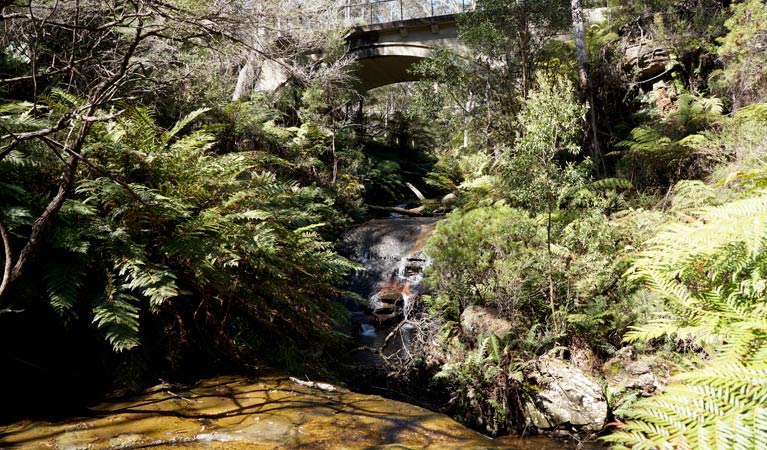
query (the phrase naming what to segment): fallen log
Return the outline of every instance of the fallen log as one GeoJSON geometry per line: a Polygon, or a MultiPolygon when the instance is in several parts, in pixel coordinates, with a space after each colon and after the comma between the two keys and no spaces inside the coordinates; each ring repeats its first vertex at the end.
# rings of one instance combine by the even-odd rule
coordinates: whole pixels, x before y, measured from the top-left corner
{"type": "Polygon", "coordinates": [[[383,211],[392,212],[405,215],[412,216],[423,216],[424,205],[415,208],[409,209],[402,208],[398,207],[388,207],[372,205],[366,205],[369,209],[383,211]]]}
{"type": "Polygon", "coordinates": [[[296,384],[307,387],[331,392],[337,390],[334,386],[327,383],[308,381],[301,380],[294,377],[289,377],[290,381],[296,384]]]}

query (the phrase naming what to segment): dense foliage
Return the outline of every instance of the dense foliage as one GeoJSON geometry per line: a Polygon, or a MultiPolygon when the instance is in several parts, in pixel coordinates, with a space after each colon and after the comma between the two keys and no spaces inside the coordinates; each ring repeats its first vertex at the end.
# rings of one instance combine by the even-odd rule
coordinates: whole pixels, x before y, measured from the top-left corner
{"type": "MultiPolygon", "coordinates": [[[[234,2],[199,4],[192,2],[44,2],[3,2],[2,81],[0,112],[0,221],[4,267],[0,295],[4,358],[12,358],[14,370],[4,371],[3,388],[47,377],[55,366],[71,360],[86,362],[87,380],[96,380],[96,388],[113,375],[123,385],[137,388],[154,377],[270,363],[297,370],[325,371],[319,360],[331,360],[348,341],[345,312],[335,300],[345,274],[356,266],[335,253],[331,239],[358,213],[363,186],[356,170],[365,165],[338,105],[352,91],[339,83],[345,77],[337,55],[328,53],[320,80],[313,71],[295,84],[289,112],[271,107],[280,101],[227,102],[237,74],[230,66],[214,77],[215,66],[206,63],[241,52],[243,31],[274,12],[259,4],[248,10],[234,2]],[[37,349],[38,339],[86,344],[87,353],[65,347],[58,355],[37,349]],[[178,85],[184,70],[204,70],[210,87],[178,85]],[[32,335],[34,322],[50,328],[50,335],[32,335]]],[[[49,381],[41,396],[63,386],[49,381]]]]}
{"type": "Polygon", "coordinates": [[[767,444],[764,403],[767,393],[764,388],[767,380],[766,354],[765,289],[764,271],[765,263],[765,197],[761,194],[698,212],[695,222],[670,224],[649,242],[650,246],[634,261],[628,277],[657,293],[665,304],[664,310],[649,322],[625,334],[628,341],[649,341],[663,337],[685,341],[685,345],[699,348],[703,361],[676,376],[666,391],[659,395],[636,403],[628,415],[631,420],[620,431],[606,439],[626,445],[618,448],[661,448],[669,444],[686,448],[760,448],[767,444]]]}
{"type": "Polygon", "coordinates": [[[443,48],[411,70],[423,81],[362,94],[353,88],[355,68],[340,33],[306,26],[270,33],[273,23],[308,23],[322,18],[273,2],[124,1],[10,1],[0,6],[0,216],[3,270],[0,292],[1,357],[14,363],[0,384],[13,387],[30,373],[44,374],[73,357],[80,344],[94,372],[114,374],[126,384],[142,384],[144,377],[268,362],[293,370],[327,372],[351,340],[339,298],[345,275],[356,266],[334,252],[333,241],[341,230],[364,216],[364,204],[390,204],[425,193],[421,209],[408,213],[447,212],[424,250],[432,262],[425,277],[431,291],[409,326],[423,325],[412,365],[398,374],[426,376],[448,392],[459,417],[493,434],[526,426],[524,402],[537,392],[525,377],[538,358],[554,356],[595,376],[624,347],[674,364],[676,373],[666,391],[645,399],[621,386],[606,386],[617,431],[605,439],[624,448],[762,448],[765,442],[765,222],[767,86],[764,65],[767,6],[761,1],[609,2],[608,20],[589,26],[587,66],[561,36],[570,32],[577,1],[514,2],[483,0],[459,20],[459,35],[471,52],[460,56],[443,48]],[[277,66],[285,70],[285,81],[270,92],[257,92],[257,72],[277,66]],[[495,331],[469,329],[470,315],[497,320],[495,331]],[[41,350],[60,337],[65,352],[56,359],[41,350]],[[36,334],[33,323],[51,331],[36,334]]]}
{"type": "MultiPolygon", "coordinates": [[[[479,53],[468,62],[442,56],[422,66],[423,74],[446,83],[448,95],[436,97],[440,105],[453,104],[459,115],[450,125],[465,138],[446,145],[429,179],[432,184],[458,193],[461,207],[440,223],[426,250],[434,261],[427,277],[435,291],[429,300],[430,313],[442,323],[440,342],[449,359],[437,378],[452,387],[454,403],[465,419],[493,433],[524,423],[520,405],[537,387],[524,385],[525,365],[552,349],[579,365],[585,356],[592,371],[624,345],[633,345],[641,352],[662,352],[694,371],[680,374],[665,395],[634,403],[637,394],[607,387],[620,419],[635,419],[609,440],[638,448],[715,448],[715,439],[725,449],[739,441],[746,448],[760,448],[763,393],[736,394],[746,372],[758,386],[763,367],[752,367],[751,351],[760,353],[763,326],[760,322],[762,230],[746,226],[760,223],[760,200],[732,200],[759,194],[763,181],[763,122],[761,74],[752,63],[763,47],[745,45],[746,39],[760,39],[762,2],[699,2],[636,2],[611,9],[612,22],[591,27],[591,80],[597,88],[589,106],[601,120],[608,173],[602,174],[583,150],[584,108],[573,96],[574,86],[550,75],[553,71],[574,78],[573,66],[550,58],[555,47],[542,41],[533,49],[516,44],[515,51],[531,50],[541,84],[524,89],[525,77],[511,75],[526,57],[499,49],[519,36],[502,28],[503,14],[483,18],[493,5],[462,22],[463,33],[479,53]],[[516,332],[498,336],[468,332],[464,312],[475,304],[506,321],[516,332]],[[481,73],[496,86],[524,83],[502,104],[474,78],[484,63],[493,68],[481,73]],[[666,232],[659,225],[681,219],[691,223],[666,232]],[[650,310],[662,313],[665,321],[656,323],[650,310]],[[446,77],[447,70],[457,70],[459,77],[446,77]],[[663,64],[652,66],[650,58],[660,58],[663,64]],[[492,46],[494,52],[483,52],[482,45],[492,46]],[[692,291],[680,298],[684,286],[692,291]]],[[[439,111],[417,96],[419,110],[440,120],[439,111]]],[[[572,61],[567,52],[558,51],[561,59],[572,61]]]]}

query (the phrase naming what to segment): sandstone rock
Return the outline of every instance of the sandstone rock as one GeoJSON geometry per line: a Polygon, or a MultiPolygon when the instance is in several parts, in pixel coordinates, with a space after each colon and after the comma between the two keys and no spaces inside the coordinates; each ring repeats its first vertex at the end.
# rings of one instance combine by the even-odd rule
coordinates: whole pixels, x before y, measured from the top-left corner
{"type": "Polygon", "coordinates": [[[640,79],[647,79],[661,73],[666,69],[666,65],[670,60],[668,48],[651,41],[639,41],[641,42],[631,44],[626,47],[623,58],[623,66],[624,70],[638,70],[640,79]]]}
{"type": "Polygon", "coordinates": [[[649,396],[662,389],[667,383],[667,378],[670,374],[666,363],[654,355],[645,355],[639,354],[631,347],[625,347],[616,352],[614,357],[607,361],[603,366],[603,372],[609,385],[616,388],[635,391],[641,396],[649,396]]]}
{"type": "Polygon", "coordinates": [[[549,355],[540,358],[526,376],[526,382],[535,385],[540,389],[531,401],[526,402],[525,412],[528,425],[543,431],[563,428],[576,432],[596,432],[602,429],[607,418],[608,408],[607,402],[600,386],[595,379],[583,371],[572,366],[567,362],[549,355]]]}
{"type": "Polygon", "coordinates": [[[494,309],[477,305],[473,305],[466,308],[461,315],[460,320],[461,326],[465,334],[474,338],[482,334],[494,333],[497,337],[503,337],[511,333],[514,329],[513,324],[509,321],[500,317],[494,309]]]}

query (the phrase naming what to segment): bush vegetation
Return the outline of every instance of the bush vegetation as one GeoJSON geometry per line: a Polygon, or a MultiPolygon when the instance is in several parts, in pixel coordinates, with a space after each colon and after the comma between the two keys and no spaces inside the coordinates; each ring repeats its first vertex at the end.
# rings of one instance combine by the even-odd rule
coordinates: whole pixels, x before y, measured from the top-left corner
{"type": "Polygon", "coordinates": [[[351,341],[345,312],[338,302],[346,274],[357,267],[337,254],[332,243],[343,229],[365,217],[365,204],[403,201],[416,184],[431,197],[453,193],[454,203],[426,202],[430,209],[448,212],[425,248],[432,261],[425,278],[431,290],[421,319],[436,324],[431,351],[464,356],[429,367],[463,419],[496,435],[523,425],[522,400],[535,391],[524,383],[523,371],[539,356],[552,352],[593,373],[623,346],[670,355],[678,369],[666,391],[648,399],[616,398],[617,431],[605,439],[620,448],[760,448],[765,446],[765,214],[767,113],[764,59],[767,6],[758,0],[675,2],[650,0],[612,5],[610,20],[589,29],[589,83],[579,83],[573,47],[557,38],[571,25],[570,2],[477,1],[477,11],[459,19],[460,35],[472,53],[461,57],[443,49],[413,69],[422,82],[360,95],[354,88],[354,68],[338,35],[297,29],[275,40],[253,31],[276,20],[306,20],[272,2],[81,2],[0,1],[0,21],[8,32],[0,36],[0,236],[3,248],[0,317],[4,350],[24,370],[4,372],[2,386],[15,386],[29,371],[46,370],[66,360],[75,350],[48,362],[37,358],[38,342],[67,336],[67,344],[85,342],[94,372],[116,374],[123,382],[140,384],[158,375],[265,364],[326,374],[351,341]],[[290,71],[287,82],[273,93],[242,94],[258,58],[280,61],[290,71]],[[511,334],[468,333],[461,324],[464,312],[477,306],[509,324],[511,334]],[[664,62],[652,72],[625,61],[625,49],[638,43],[657,49],[664,62]],[[33,336],[29,324],[49,324],[53,337],[33,336]],[[315,61],[303,57],[316,45],[327,49],[315,61]]]}

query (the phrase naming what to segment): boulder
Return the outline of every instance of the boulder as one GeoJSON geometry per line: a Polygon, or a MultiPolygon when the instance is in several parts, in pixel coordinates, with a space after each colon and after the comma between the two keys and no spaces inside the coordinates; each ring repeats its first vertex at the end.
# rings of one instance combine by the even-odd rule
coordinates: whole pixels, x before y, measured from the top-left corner
{"type": "Polygon", "coordinates": [[[634,348],[629,346],[621,349],[609,360],[603,366],[603,371],[609,386],[622,390],[636,392],[639,396],[644,397],[652,395],[667,385],[667,379],[670,375],[668,364],[660,358],[654,355],[646,355],[638,353],[634,348]]]}
{"type": "Polygon", "coordinates": [[[608,407],[606,399],[601,387],[594,378],[585,372],[573,366],[568,362],[550,355],[544,355],[526,372],[526,384],[534,386],[539,390],[524,406],[527,425],[536,428],[540,431],[549,431],[561,429],[578,433],[585,432],[597,432],[602,429],[607,419],[608,407]]]}
{"type": "Polygon", "coordinates": [[[668,48],[652,41],[644,40],[645,41],[634,42],[628,45],[625,50],[622,63],[624,70],[638,70],[639,80],[644,80],[657,75],[665,71],[667,64],[670,60],[668,48]]]}
{"type": "Polygon", "coordinates": [[[443,205],[446,205],[454,203],[457,199],[457,195],[454,193],[449,193],[445,195],[440,200],[443,205]]]}
{"type": "Polygon", "coordinates": [[[461,326],[465,334],[470,337],[475,338],[480,335],[492,333],[501,338],[511,333],[514,329],[513,323],[501,317],[495,309],[477,305],[471,305],[464,310],[460,317],[461,326]]]}

